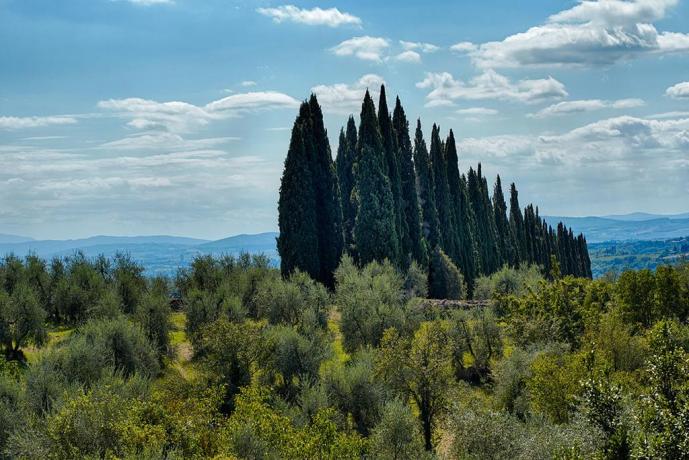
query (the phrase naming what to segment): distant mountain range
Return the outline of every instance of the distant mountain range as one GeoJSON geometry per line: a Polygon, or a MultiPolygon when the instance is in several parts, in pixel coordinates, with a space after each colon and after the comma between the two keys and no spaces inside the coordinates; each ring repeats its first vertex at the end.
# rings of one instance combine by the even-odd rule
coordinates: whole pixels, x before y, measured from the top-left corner
{"type": "MultiPolygon", "coordinates": [[[[81,250],[86,256],[94,257],[100,254],[111,257],[118,252],[128,252],[133,259],[142,264],[149,275],[174,275],[179,268],[187,267],[195,256],[202,254],[220,255],[225,254],[237,255],[242,252],[267,255],[275,266],[280,265],[276,245],[277,232],[267,232],[256,234],[242,234],[214,241],[165,235],[124,237],[120,236],[96,236],[84,239],[64,240],[38,240],[16,235],[0,234],[0,256],[12,253],[20,257],[33,253],[47,259],[57,256],[66,256],[81,250]]],[[[591,245],[592,261],[599,274],[610,268],[610,248],[615,245],[595,243],[670,240],[689,236],[689,214],[663,215],[641,213],[598,217],[575,217],[545,216],[546,220],[553,226],[561,221],[578,233],[583,232],[591,245]],[[605,257],[606,262],[597,263],[597,258],[605,257]]],[[[617,248],[616,268],[624,268],[624,260],[628,260],[631,266],[637,265],[628,258],[636,252],[646,253],[650,246],[627,244],[617,248]],[[621,251],[626,257],[619,257],[621,251]]],[[[683,248],[684,239],[680,245],[675,241],[664,243],[662,251],[653,246],[653,250],[658,252],[660,258],[670,254],[677,255],[680,250],[665,250],[665,246],[683,248]]]]}
{"type": "Polygon", "coordinates": [[[561,221],[566,225],[572,228],[575,233],[584,233],[589,243],[593,243],[609,241],[638,241],[661,240],[689,236],[689,213],[673,215],[660,215],[641,213],[631,213],[633,214],[599,217],[581,217],[545,216],[548,223],[554,226],[561,221]]]}
{"type": "Polygon", "coordinates": [[[242,251],[254,254],[262,253],[268,257],[274,265],[279,263],[276,245],[277,232],[269,232],[251,235],[239,235],[215,241],[165,235],[124,237],[118,236],[97,236],[83,239],[65,240],[38,240],[10,235],[0,235],[0,255],[13,254],[23,257],[29,254],[35,254],[42,258],[63,257],[81,250],[87,257],[94,257],[101,254],[111,258],[118,252],[126,252],[136,261],[144,266],[148,275],[174,275],[179,268],[187,267],[195,256],[203,254],[219,255],[224,254],[239,255],[242,251]]]}

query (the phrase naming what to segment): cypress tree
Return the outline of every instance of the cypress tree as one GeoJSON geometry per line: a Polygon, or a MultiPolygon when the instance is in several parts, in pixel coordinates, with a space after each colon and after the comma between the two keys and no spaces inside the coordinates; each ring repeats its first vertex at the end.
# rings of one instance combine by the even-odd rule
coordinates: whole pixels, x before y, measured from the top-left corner
{"type": "Polygon", "coordinates": [[[495,184],[492,198],[493,202],[494,219],[498,235],[498,240],[503,263],[509,263],[512,267],[516,265],[513,243],[514,239],[512,235],[507,215],[507,209],[501,184],[500,176],[498,174],[495,184]]]}
{"type": "Polygon", "coordinates": [[[400,236],[401,247],[400,251],[404,260],[413,259],[423,266],[427,265],[428,257],[428,249],[422,232],[421,221],[421,211],[419,205],[413,159],[413,153],[409,131],[409,124],[399,98],[397,96],[393,116],[393,126],[396,137],[399,155],[401,191],[402,218],[404,222],[402,226],[403,232],[400,236]]]}
{"type": "Polygon", "coordinates": [[[362,106],[357,147],[357,154],[354,172],[355,184],[354,194],[357,206],[357,212],[354,229],[354,238],[358,262],[363,265],[374,260],[396,260],[399,248],[395,224],[394,202],[389,179],[386,174],[386,166],[385,155],[373,101],[367,90],[362,106]]]}
{"type": "Polygon", "coordinates": [[[500,255],[497,243],[497,235],[492,207],[488,193],[487,183],[481,172],[481,166],[480,163],[477,172],[470,168],[468,179],[468,187],[469,197],[476,220],[477,238],[482,267],[482,273],[487,275],[492,273],[498,269],[500,265],[500,255]]]}
{"type": "Polygon", "coordinates": [[[472,220],[469,213],[469,206],[465,181],[460,177],[458,166],[458,157],[455,138],[451,129],[445,144],[447,171],[447,178],[452,208],[452,224],[454,231],[456,258],[455,262],[467,281],[469,291],[472,291],[474,278],[479,274],[476,264],[477,258],[477,251],[473,233],[472,220]]]}
{"type": "Polygon", "coordinates": [[[435,201],[440,227],[440,244],[446,254],[456,261],[457,257],[457,252],[455,248],[455,234],[451,217],[452,210],[447,175],[447,165],[445,157],[444,146],[441,140],[438,126],[434,124],[432,128],[430,156],[435,196],[435,201]]]}
{"type": "Polygon", "coordinates": [[[527,262],[526,255],[524,225],[524,220],[518,197],[518,193],[515,185],[513,182],[510,187],[510,213],[509,222],[513,239],[513,246],[515,249],[515,265],[518,265],[522,262],[527,262]]]}
{"type": "Polygon", "coordinates": [[[420,120],[417,120],[417,125],[415,134],[414,151],[414,161],[417,180],[418,192],[422,214],[422,223],[423,235],[430,248],[434,248],[441,243],[438,216],[435,203],[435,196],[431,166],[426,144],[422,133],[420,120]]]}
{"type": "Polygon", "coordinates": [[[304,135],[304,122],[309,112],[308,105],[304,103],[294,124],[281,182],[278,207],[279,213],[279,234],[277,245],[281,260],[281,271],[283,276],[287,276],[297,269],[304,271],[314,278],[318,278],[320,274],[320,261],[318,247],[318,234],[315,199],[315,192],[304,135]]]}
{"type": "Polygon", "coordinates": [[[355,206],[352,202],[352,192],[354,185],[354,180],[353,171],[356,154],[357,132],[355,121],[353,116],[349,116],[345,134],[341,129],[339,140],[338,153],[336,161],[336,167],[340,189],[341,201],[343,217],[343,230],[346,248],[350,248],[353,243],[353,229],[356,212],[355,206]]]}
{"type": "Polygon", "coordinates": [[[314,148],[313,153],[312,170],[315,192],[319,242],[318,246],[321,268],[318,280],[329,286],[333,286],[334,280],[333,274],[339,264],[344,245],[340,191],[335,166],[333,162],[328,137],[324,125],[322,111],[315,95],[311,94],[309,105],[311,116],[311,126],[314,148]]]}
{"type": "MultiPolygon", "coordinates": [[[[378,111],[378,123],[385,156],[386,172],[390,182],[390,186],[393,197],[393,211],[395,214],[395,233],[389,237],[398,239],[398,247],[401,246],[400,242],[403,234],[407,231],[402,227],[407,223],[402,220],[401,187],[401,180],[398,154],[397,137],[394,131],[392,122],[388,108],[386,97],[385,86],[381,84],[378,111]]],[[[392,262],[399,264],[405,265],[401,257],[396,257],[392,262]]]]}

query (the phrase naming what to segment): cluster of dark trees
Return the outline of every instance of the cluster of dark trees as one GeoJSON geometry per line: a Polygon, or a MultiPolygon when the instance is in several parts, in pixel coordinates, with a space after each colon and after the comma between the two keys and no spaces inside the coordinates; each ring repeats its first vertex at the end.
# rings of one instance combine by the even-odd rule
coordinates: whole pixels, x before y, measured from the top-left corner
{"type": "Polygon", "coordinates": [[[344,251],[350,253],[361,266],[375,260],[389,260],[397,267],[405,269],[414,261],[426,268],[434,252],[445,252],[459,269],[471,288],[476,277],[493,273],[504,265],[539,264],[545,273],[591,277],[590,262],[585,238],[560,223],[555,230],[539,216],[538,208],[529,204],[522,212],[514,183],[510,188],[510,206],[508,210],[499,175],[491,197],[486,177],[482,175],[481,165],[464,175],[459,173],[457,147],[452,129],[443,142],[438,125],[433,124],[429,151],[418,120],[412,143],[407,117],[398,97],[392,114],[388,111],[385,89],[382,85],[377,112],[369,91],[365,93],[358,130],[352,115],[340,133],[337,159],[333,162],[322,112],[315,95],[303,103],[294,124],[280,189],[278,247],[283,275],[298,269],[329,286],[333,284],[333,273],[344,251]]]}

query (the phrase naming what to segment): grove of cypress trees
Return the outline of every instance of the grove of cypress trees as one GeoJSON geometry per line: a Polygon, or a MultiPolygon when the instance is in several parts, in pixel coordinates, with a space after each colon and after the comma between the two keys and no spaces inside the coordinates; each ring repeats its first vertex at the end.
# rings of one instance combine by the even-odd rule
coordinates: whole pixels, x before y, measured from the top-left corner
{"type": "Polygon", "coordinates": [[[435,201],[435,196],[433,178],[430,161],[426,145],[421,128],[420,120],[417,120],[414,145],[414,161],[416,172],[419,199],[422,212],[422,223],[423,235],[429,245],[429,250],[432,250],[441,243],[440,234],[440,226],[435,201]]]}
{"type": "Polygon", "coordinates": [[[467,177],[460,175],[455,137],[452,129],[443,143],[437,124],[432,127],[430,153],[423,138],[420,119],[417,123],[413,149],[410,138],[408,122],[398,97],[392,116],[389,112],[383,85],[378,112],[368,90],[363,100],[358,131],[353,117],[348,118],[347,128],[340,131],[337,160],[333,163],[322,111],[314,94],[302,104],[294,124],[280,189],[278,223],[281,231],[277,241],[282,273],[286,276],[299,269],[328,286],[333,287],[333,275],[345,247],[360,264],[387,259],[404,270],[414,261],[429,267],[431,278],[437,280],[456,271],[465,279],[470,295],[476,277],[482,274],[490,275],[506,263],[511,265],[538,264],[548,276],[562,275],[591,276],[590,260],[585,238],[559,222],[555,231],[539,214],[538,208],[530,204],[521,213],[516,186],[511,183],[509,217],[499,175],[491,195],[479,162],[477,170],[470,168],[467,177]]]}
{"type": "Polygon", "coordinates": [[[281,260],[281,271],[284,276],[291,274],[296,268],[308,273],[313,279],[318,279],[321,273],[320,260],[318,248],[318,233],[316,211],[315,191],[304,136],[304,116],[308,116],[308,105],[304,103],[294,124],[281,182],[278,207],[279,213],[279,236],[277,240],[277,245],[281,260]]]}
{"type": "Polygon", "coordinates": [[[350,116],[347,123],[346,134],[342,129],[340,133],[338,151],[336,162],[336,168],[340,187],[340,191],[343,219],[343,230],[346,248],[350,248],[353,243],[353,232],[354,222],[356,215],[356,210],[352,200],[352,192],[354,185],[353,169],[356,155],[357,131],[354,117],[350,116]]]}
{"type": "Polygon", "coordinates": [[[396,233],[394,202],[389,179],[386,174],[385,155],[373,101],[367,90],[361,109],[356,161],[354,170],[355,186],[354,192],[357,208],[354,230],[355,251],[359,263],[363,265],[374,260],[397,260],[399,248],[396,233]]]}
{"type": "Polygon", "coordinates": [[[401,189],[401,210],[403,223],[402,228],[403,232],[400,236],[400,252],[403,260],[406,264],[411,259],[425,267],[428,259],[428,248],[422,232],[421,219],[421,211],[419,205],[413,159],[413,151],[409,131],[409,124],[399,98],[397,96],[393,116],[393,126],[397,139],[401,189]]]}

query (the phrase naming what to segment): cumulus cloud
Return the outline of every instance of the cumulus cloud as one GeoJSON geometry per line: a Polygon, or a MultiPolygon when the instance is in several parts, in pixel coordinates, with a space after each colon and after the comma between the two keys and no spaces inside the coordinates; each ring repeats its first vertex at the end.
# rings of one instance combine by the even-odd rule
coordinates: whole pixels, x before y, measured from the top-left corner
{"type": "Polygon", "coordinates": [[[41,237],[67,237],[112,232],[114,228],[120,233],[169,233],[172,223],[176,233],[224,236],[244,230],[241,225],[264,225],[266,230],[274,228],[274,207],[265,205],[274,202],[281,172],[281,163],[252,154],[232,153],[218,148],[217,141],[200,139],[186,145],[197,149],[166,152],[162,149],[143,151],[94,148],[58,150],[29,145],[1,145],[4,167],[0,172],[0,195],[13,198],[0,203],[0,213],[5,221],[22,228],[49,228],[41,237]]]}
{"type": "Polygon", "coordinates": [[[514,82],[505,76],[489,69],[467,82],[456,80],[449,72],[437,73],[427,73],[424,80],[415,84],[418,88],[431,90],[426,97],[426,107],[453,105],[455,100],[503,100],[512,102],[533,103],[562,98],[568,95],[563,84],[551,77],[543,79],[527,79],[514,82]]]}
{"type": "Polygon", "coordinates": [[[210,121],[240,116],[245,113],[262,110],[298,107],[299,101],[285,94],[273,91],[234,94],[201,106],[179,101],[161,102],[139,98],[114,99],[99,101],[98,108],[115,111],[121,117],[130,119],[128,126],[137,129],[162,129],[172,132],[190,132],[207,125],[210,121]]]}
{"type": "Polygon", "coordinates": [[[323,25],[334,28],[344,25],[351,25],[360,26],[362,22],[360,18],[346,12],[342,12],[336,8],[322,9],[318,7],[310,9],[302,9],[292,5],[285,5],[273,8],[258,8],[257,12],[265,16],[272,18],[275,23],[291,22],[309,25],[323,25]]]}
{"type": "Polygon", "coordinates": [[[466,166],[480,162],[489,178],[500,172],[504,184],[516,180],[522,202],[534,201],[540,205],[543,214],[558,212],[567,215],[588,215],[607,212],[611,209],[657,209],[659,198],[668,209],[680,209],[685,205],[689,172],[689,117],[658,120],[638,117],[622,116],[604,119],[555,134],[504,135],[458,139],[458,149],[461,153],[461,161],[466,166]]]}
{"type": "Polygon", "coordinates": [[[461,53],[469,53],[474,51],[477,49],[477,45],[467,41],[463,41],[455,44],[450,47],[450,50],[461,53]]]}
{"type": "Polygon", "coordinates": [[[555,116],[595,111],[605,109],[626,109],[644,106],[644,100],[633,98],[611,101],[596,99],[566,101],[560,102],[549,106],[529,116],[536,118],[545,118],[555,116]]]}
{"type": "Polygon", "coordinates": [[[172,0],[125,0],[132,4],[144,6],[147,6],[163,4],[172,4],[175,2],[172,0]]]}
{"type": "Polygon", "coordinates": [[[689,82],[682,82],[674,85],[666,89],[666,94],[668,96],[677,99],[689,99],[689,82]]]}
{"type": "Polygon", "coordinates": [[[412,42],[408,41],[400,40],[400,44],[404,50],[409,51],[416,51],[424,53],[433,53],[441,49],[437,46],[429,43],[419,42],[412,42]]]}
{"type": "Polygon", "coordinates": [[[0,116],[0,129],[14,130],[17,129],[32,128],[45,127],[55,125],[64,125],[77,123],[76,118],[71,116],[38,116],[24,117],[4,116],[0,116]]]}
{"type": "Polygon", "coordinates": [[[474,45],[466,42],[456,45],[451,49],[468,53],[475,64],[483,68],[535,66],[588,66],[609,65],[619,61],[631,59],[646,55],[655,55],[689,51],[689,34],[674,32],[658,31],[652,23],[665,17],[669,10],[677,4],[679,0],[584,0],[572,8],[552,15],[546,23],[507,37],[503,40],[474,45]]]}
{"type": "Polygon", "coordinates": [[[369,89],[374,98],[378,92],[381,85],[385,83],[383,77],[373,74],[366,74],[353,84],[340,83],[331,85],[318,85],[312,88],[312,92],[317,96],[319,102],[325,112],[341,114],[347,114],[357,112],[360,108],[366,90],[369,89]]]}
{"type": "Polygon", "coordinates": [[[388,39],[379,37],[363,36],[350,38],[330,49],[332,53],[338,56],[352,56],[362,60],[381,62],[385,51],[390,47],[390,43],[388,39]]]}
{"type": "Polygon", "coordinates": [[[393,58],[397,61],[411,63],[421,63],[421,56],[418,52],[410,50],[401,52],[393,58]]]}

